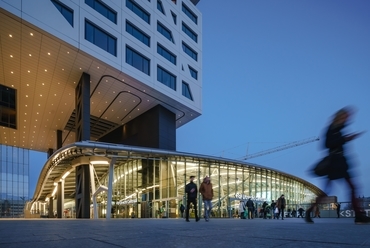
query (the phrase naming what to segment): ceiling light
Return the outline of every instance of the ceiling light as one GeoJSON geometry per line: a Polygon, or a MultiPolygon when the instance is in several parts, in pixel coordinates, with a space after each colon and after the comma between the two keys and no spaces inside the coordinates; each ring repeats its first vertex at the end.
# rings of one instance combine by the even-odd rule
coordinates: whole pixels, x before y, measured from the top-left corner
{"type": "Polygon", "coordinates": [[[12,35],[10,33],[9,36],[10,37],[12,38],[12,35]]]}
{"type": "Polygon", "coordinates": [[[11,71],[11,74],[13,74],[13,71],[11,71]]]}
{"type": "Polygon", "coordinates": [[[45,69],[45,72],[47,72],[47,69],[45,69]]]}
{"type": "MultiPolygon", "coordinates": [[[[28,73],[30,73],[30,70],[28,70],[28,73]]],[[[28,85],[27,84],[27,86],[28,86],[28,85]]]]}
{"type": "Polygon", "coordinates": [[[51,55],[49,51],[48,55],[51,55]]]}
{"type": "Polygon", "coordinates": [[[30,57],[33,55],[29,54],[30,57]]]}
{"type": "Polygon", "coordinates": [[[11,58],[13,58],[13,55],[10,55],[11,58]]]}
{"type": "Polygon", "coordinates": [[[67,54],[69,54],[69,51],[67,51],[67,54]]]}
{"type": "Polygon", "coordinates": [[[33,36],[33,33],[31,31],[30,35],[33,36]]]}

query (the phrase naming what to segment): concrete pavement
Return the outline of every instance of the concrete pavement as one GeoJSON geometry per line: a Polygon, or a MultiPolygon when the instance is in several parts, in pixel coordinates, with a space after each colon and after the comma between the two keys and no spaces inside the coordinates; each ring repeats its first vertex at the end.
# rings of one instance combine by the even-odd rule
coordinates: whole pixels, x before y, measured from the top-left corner
{"type": "Polygon", "coordinates": [[[182,219],[113,219],[109,220],[101,219],[97,220],[89,219],[78,220],[74,219],[0,219],[0,247],[32,247],[36,248],[49,247],[66,247],[70,248],[119,247],[159,247],[163,248],[170,247],[280,247],[288,248],[293,247],[298,248],[311,247],[370,247],[370,225],[355,225],[353,218],[328,218],[314,219],[316,224],[306,224],[302,219],[292,218],[287,218],[283,220],[255,219],[251,220],[231,219],[211,219],[208,223],[201,219],[198,223],[193,219],[189,223],[182,219]]]}

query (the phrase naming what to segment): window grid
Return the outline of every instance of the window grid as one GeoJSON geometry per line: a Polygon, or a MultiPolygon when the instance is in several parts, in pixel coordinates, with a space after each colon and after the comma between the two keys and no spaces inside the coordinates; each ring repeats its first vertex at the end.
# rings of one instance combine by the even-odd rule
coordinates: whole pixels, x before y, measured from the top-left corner
{"type": "Polygon", "coordinates": [[[197,71],[190,66],[189,65],[189,70],[192,77],[197,80],[198,78],[198,71],[197,71]]]}
{"type": "Polygon", "coordinates": [[[131,0],[126,0],[126,7],[129,9],[142,19],[149,24],[150,24],[150,14],[142,7],[136,3],[131,0]]]}
{"type": "Polygon", "coordinates": [[[196,15],[183,3],[182,4],[182,10],[196,25],[197,23],[197,19],[198,19],[196,15]]]}
{"type": "Polygon", "coordinates": [[[126,46],[126,63],[130,64],[130,65],[148,75],[150,75],[150,60],[130,47],[128,46],[126,46]]]}
{"type": "Polygon", "coordinates": [[[176,65],[176,56],[168,50],[158,43],[157,46],[157,53],[159,54],[175,65],[176,65]]]}
{"type": "Polygon", "coordinates": [[[51,0],[51,1],[63,16],[70,24],[73,28],[73,13],[74,13],[73,9],[70,8],[64,4],[60,2],[55,0],[51,0]]]}
{"type": "Polygon", "coordinates": [[[126,32],[127,32],[140,41],[149,47],[150,47],[150,36],[146,34],[141,30],[128,21],[126,19],[126,32]]]}
{"type": "Polygon", "coordinates": [[[114,23],[117,24],[117,12],[112,9],[107,5],[101,1],[99,0],[85,0],[85,3],[96,11],[101,14],[114,23]]]}
{"type": "Polygon", "coordinates": [[[172,42],[174,42],[171,31],[164,26],[164,25],[159,22],[157,22],[157,31],[160,33],[165,37],[172,42]]]}
{"type": "Polygon", "coordinates": [[[157,66],[157,80],[167,86],[176,91],[176,76],[175,76],[171,73],[159,66],[157,66]]]}
{"type": "Polygon", "coordinates": [[[197,41],[198,35],[184,23],[182,23],[182,31],[185,33],[193,40],[197,43],[197,41]]]}
{"type": "Polygon", "coordinates": [[[193,98],[191,93],[189,84],[183,81],[182,82],[182,95],[193,101],[193,98]]]}
{"type": "Polygon", "coordinates": [[[186,44],[183,41],[182,45],[183,51],[196,61],[197,61],[197,56],[198,54],[186,44]]]}
{"type": "Polygon", "coordinates": [[[157,0],[157,8],[161,13],[165,15],[164,9],[162,4],[161,0],[157,0]]]}
{"type": "Polygon", "coordinates": [[[86,19],[85,20],[85,39],[89,41],[95,45],[101,48],[111,54],[115,56],[117,55],[117,50],[116,52],[117,46],[117,41],[116,37],[113,36],[108,33],[101,28],[97,26],[90,21],[86,19]]]}

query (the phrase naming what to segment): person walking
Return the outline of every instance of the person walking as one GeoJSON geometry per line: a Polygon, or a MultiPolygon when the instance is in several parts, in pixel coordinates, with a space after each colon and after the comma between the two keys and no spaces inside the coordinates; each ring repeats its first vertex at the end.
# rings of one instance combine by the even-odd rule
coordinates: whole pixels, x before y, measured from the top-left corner
{"type": "Polygon", "coordinates": [[[320,213],[319,205],[316,204],[315,209],[315,213],[314,218],[319,217],[317,218],[321,218],[320,213]]]}
{"type": "MultiPolygon", "coordinates": [[[[351,200],[353,209],[355,213],[355,224],[366,224],[370,223],[370,217],[367,217],[365,213],[361,208],[356,197],[357,193],[355,183],[349,172],[350,167],[344,154],[344,144],[357,138],[363,133],[355,133],[344,135],[342,134],[342,130],[347,126],[353,111],[350,107],[345,107],[336,112],[327,128],[325,140],[325,146],[328,150],[328,154],[327,158],[328,162],[325,167],[324,173],[317,173],[315,169],[314,170],[317,176],[325,176],[326,182],[326,190],[330,185],[332,180],[344,179],[348,186],[351,192],[351,200]]],[[[326,194],[322,194],[317,197],[316,201],[306,212],[305,221],[308,223],[313,223],[310,214],[313,210],[316,204],[320,203],[320,200],[326,196],[326,194]]],[[[322,162],[318,164],[319,166],[322,162]]]]}
{"type": "Polygon", "coordinates": [[[298,216],[299,219],[300,217],[303,218],[303,214],[304,210],[301,206],[298,210],[299,215],[298,216]]]}
{"type": "Polygon", "coordinates": [[[273,219],[276,219],[277,217],[275,213],[276,205],[275,201],[273,199],[272,202],[270,206],[271,206],[272,216],[273,214],[273,219]]]}
{"type": "Polygon", "coordinates": [[[213,187],[211,182],[210,181],[210,177],[206,176],[203,181],[199,189],[199,191],[202,195],[203,202],[204,206],[204,215],[205,219],[208,223],[209,220],[210,214],[210,212],[212,208],[212,204],[211,200],[213,199],[213,187]]]}
{"type": "Polygon", "coordinates": [[[239,209],[240,219],[245,219],[246,203],[245,204],[244,200],[240,200],[239,205],[239,209]]]}
{"type": "Polygon", "coordinates": [[[197,223],[199,220],[197,212],[197,196],[198,194],[197,185],[193,182],[195,178],[195,176],[190,176],[190,182],[186,185],[185,190],[186,195],[187,193],[187,197],[186,216],[186,221],[189,222],[189,214],[190,204],[193,203],[196,221],[197,223]]]}
{"type": "Polygon", "coordinates": [[[337,202],[338,203],[335,203],[337,215],[337,218],[340,218],[340,212],[341,204],[337,202]]]}
{"type": "MultiPolygon", "coordinates": [[[[279,198],[277,202],[277,206],[279,210],[279,215],[280,215],[281,212],[282,220],[284,220],[284,210],[286,206],[286,201],[283,193],[280,198],[279,198]]],[[[278,215],[278,220],[279,218],[279,217],[278,215]]]]}
{"type": "Polygon", "coordinates": [[[268,204],[265,200],[262,205],[263,213],[263,218],[266,219],[267,217],[267,208],[265,208],[269,205],[268,204]]]}
{"type": "Polygon", "coordinates": [[[181,203],[180,207],[181,217],[181,218],[185,218],[184,217],[185,206],[181,203]]]}
{"type": "Polygon", "coordinates": [[[248,209],[248,219],[253,219],[254,217],[254,204],[252,200],[250,199],[252,198],[249,198],[246,204],[246,205],[248,209]]]}

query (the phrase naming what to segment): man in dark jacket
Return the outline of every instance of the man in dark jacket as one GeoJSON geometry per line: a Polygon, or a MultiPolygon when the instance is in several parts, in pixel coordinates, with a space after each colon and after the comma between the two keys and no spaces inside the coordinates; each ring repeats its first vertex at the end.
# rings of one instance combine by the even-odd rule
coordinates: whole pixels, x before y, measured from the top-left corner
{"type": "MultiPolygon", "coordinates": [[[[276,205],[280,211],[282,218],[283,221],[284,219],[284,210],[286,206],[286,201],[284,195],[283,193],[279,199],[278,198],[277,205],[276,205]]],[[[278,218],[279,220],[279,217],[278,218]]]]}
{"type": "Polygon", "coordinates": [[[254,205],[252,200],[250,199],[252,198],[249,198],[246,204],[246,205],[248,209],[248,219],[253,219],[254,213],[254,205]]]}
{"type": "Polygon", "coordinates": [[[194,207],[196,221],[198,222],[199,220],[197,212],[197,197],[198,193],[197,186],[193,181],[195,178],[195,176],[190,176],[190,182],[186,185],[185,190],[186,195],[187,193],[187,198],[186,217],[186,221],[189,222],[189,214],[190,204],[192,203],[194,207]]]}

